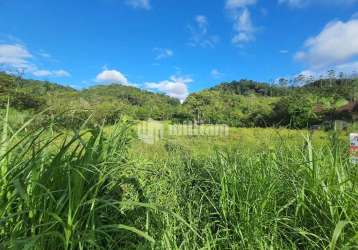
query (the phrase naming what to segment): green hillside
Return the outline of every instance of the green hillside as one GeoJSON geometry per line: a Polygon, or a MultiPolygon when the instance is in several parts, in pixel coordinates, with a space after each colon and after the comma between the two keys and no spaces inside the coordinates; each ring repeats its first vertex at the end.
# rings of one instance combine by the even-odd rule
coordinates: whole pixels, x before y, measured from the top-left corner
{"type": "Polygon", "coordinates": [[[353,110],[357,106],[356,95],[358,98],[358,81],[350,79],[324,79],[301,86],[295,87],[279,84],[272,85],[248,80],[233,81],[220,84],[212,88],[196,93],[190,95],[185,102],[183,110],[187,111],[187,116],[192,117],[203,122],[224,123],[233,126],[243,126],[247,127],[260,126],[286,126],[296,128],[303,128],[314,124],[318,124],[335,119],[342,119],[350,122],[354,119],[353,110]]]}
{"type": "Polygon", "coordinates": [[[0,108],[6,107],[9,96],[10,107],[20,112],[26,111],[29,115],[44,110],[42,120],[47,123],[49,119],[56,119],[56,123],[65,127],[77,126],[91,116],[90,122],[94,124],[113,124],[124,115],[136,120],[145,120],[150,118],[157,120],[169,120],[180,122],[191,120],[201,123],[220,123],[238,127],[257,127],[280,126],[295,128],[304,128],[311,125],[318,124],[336,119],[351,121],[355,119],[355,111],[358,106],[356,100],[358,85],[358,81],[350,79],[324,79],[296,87],[280,82],[280,84],[270,84],[248,80],[225,82],[211,88],[190,95],[182,105],[177,99],[161,94],[143,90],[135,87],[116,84],[95,86],[82,90],[78,90],[57,84],[44,81],[27,80],[0,72],[0,108]]]}
{"type": "Polygon", "coordinates": [[[166,120],[171,119],[173,114],[180,104],[179,100],[164,95],[142,90],[138,88],[116,84],[108,85],[100,85],[82,90],[78,90],[53,83],[42,81],[28,80],[14,77],[4,73],[0,73],[0,108],[6,107],[9,96],[10,103],[10,107],[19,111],[38,112],[47,109],[44,114],[47,118],[61,115],[60,123],[66,126],[71,126],[79,122],[77,120],[86,120],[88,116],[92,115],[92,120],[97,123],[105,122],[111,124],[115,123],[122,115],[130,116],[135,119],[151,119],[166,120]]]}

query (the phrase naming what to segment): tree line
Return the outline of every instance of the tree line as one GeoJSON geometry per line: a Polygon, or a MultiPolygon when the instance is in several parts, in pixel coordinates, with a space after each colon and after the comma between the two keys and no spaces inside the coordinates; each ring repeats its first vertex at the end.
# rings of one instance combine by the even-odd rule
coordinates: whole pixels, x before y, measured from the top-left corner
{"type": "Polygon", "coordinates": [[[238,127],[254,127],[283,126],[293,128],[302,128],[336,119],[354,121],[354,113],[358,111],[357,99],[358,81],[352,77],[336,76],[332,72],[329,78],[316,80],[300,77],[294,80],[279,79],[276,83],[266,83],[249,80],[242,80],[222,83],[212,88],[191,94],[182,105],[177,99],[158,93],[151,92],[134,87],[116,84],[106,85],[100,85],[80,90],[45,81],[30,80],[0,72],[0,108],[4,109],[8,105],[17,112],[31,116],[35,113],[43,112],[38,124],[53,122],[58,126],[69,128],[78,126],[90,117],[89,122],[93,124],[113,124],[124,115],[135,120],[170,120],[174,122],[184,122],[189,120],[198,123],[225,124],[238,127]]]}

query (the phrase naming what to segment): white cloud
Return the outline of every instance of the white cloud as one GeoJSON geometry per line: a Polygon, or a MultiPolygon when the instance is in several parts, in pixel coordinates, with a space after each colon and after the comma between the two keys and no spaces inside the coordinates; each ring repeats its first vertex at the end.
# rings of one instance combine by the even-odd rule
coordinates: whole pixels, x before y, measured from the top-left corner
{"type": "Polygon", "coordinates": [[[218,78],[223,74],[217,69],[213,69],[211,72],[211,76],[214,78],[218,78]]]}
{"type": "Polygon", "coordinates": [[[233,9],[242,8],[247,6],[256,4],[256,0],[227,0],[226,4],[226,8],[229,9],[233,9]]]}
{"type": "Polygon", "coordinates": [[[328,70],[334,70],[338,74],[342,73],[346,76],[356,75],[358,71],[358,20],[354,18],[346,22],[338,21],[334,21],[327,24],[318,35],[310,38],[304,43],[304,49],[295,53],[295,59],[304,63],[308,67],[300,74],[313,76],[316,79],[323,78],[327,78],[327,74],[328,70]]]}
{"type": "Polygon", "coordinates": [[[208,21],[206,16],[200,15],[199,15],[195,17],[195,20],[200,28],[204,30],[207,30],[208,25],[208,21]]]}
{"type": "Polygon", "coordinates": [[[195,17],[195,25],[189,25],[188,28],[191,34],[191,39],[190,37],[189,45],[193,46],[194,47],[201,47],[206,48],[204,47],[209,47],[213,48],[219,41],[219,37],[215,35],[210,35],[208,32],[209,23],[208,22],[207,17],[202,15],[199,15],[195,17]]]}
{"type": "Polygon", "coordinates": [[[300,8],[308,6],[313,4],[326,5],[338,5],[336,6],[343,5],[347,5],[352,4],[356,2],[358,2],[358,0],[278,0],[278,3],[281,4],[285,4],[291,7],[298,8],[300,8]]]}
{"type": "Polygon", "coordinates": [[[302,77],[308,79],[306,78],[311,78],[315,79],[322,78],[320,77],[325,78],[322,76],[324,76],[326,72],[322,72],[314,71],[307,69],[302,71],[301,72],[293,77],[297,78],[302,77]]]}
{"type": "Polygon", "coordinates": [[[33,57],[31,53],[22,45],[18,44],[0,44],[0,65],[3,65],[16,68],[21,68],[26,69],[30,67],[28,60],[29,59],[33,57]]]}
{"type": "Polygon", "coordinates": [[[189,77],[183,77],[171,76],[169,80],[167,80],[161,81],[157,83],[153,82],[149,82],[145,83],[145,86],[149,89],[156,90],[164,93],[170,96],[178,99],[182,102],[184,101],[189,94],[187,84],[193,82],[193,81],[194,80],[189,77]]]}
{"type": "Polygon", "coordinates": [[[51,58],[51,55],[48,53],[42,51],[38,53],[41,57],[46,58],[51,58]]]}
{"type": "Polygon", "coordinates": [[[150,1],[148,0],[126,0],[126,3],[130,6],[134,8],[138,8],[145,9],[149,10],[151,8],[150,3],[150,1]]]}
{"type": "Polygon", "coordinates": [[[315,79],[326,78],[328,78],[328,71],[333,69],[338,77],[342,72],[344,76],[349,77],[353,76],[357,76],[358,70],[358,61],[354,61],[354,62],[345,63],[332,66],[333,67],[318,69],[306,69],[304,70],[300,73],[297,75],[303,75],[307,77],[311,76],[315,79]]]}
{"type": "Polygon", "coordinates": [[[54,70],[56,71],[52,71],[55,76],[60,77],[67,77],[71,76],[69,72],[64,70],[54,70]]]}
{"type": "Polygon", "coordinates": [[[54,71],[46,70],[36,70],[32,72],[33,75],[39,77],[51,77],[49,76],[56,77],[70,77],[70,73],[64,70],[52,70],[54,71]]]}
{"type": "Polygon", "coordinates": [[[256,29],[252,21],[251,17],[251,13],[247,6],[256,4],[256,0],[226,0],[226,8],[230,16],[233,21],[233,27],[235,34],[232,39],[232,43],[236,45],[241,46],[244,44],[255,40],[255,35],[256,29]]]}
{"type": "Polygon", "coordinates": [[[251,18],[251,14],[247,8],[245,8],[241,11],[235,17],[234,26],[234,30],[238,33],[233,37],[232,41],[234,44],[241,45],[248,42],[255,40],[255,35],[254,37],[255,30],[254,26],[253,26],[251,18]]]}
{"type": "Polygon", "coordinates": [[[102,83],[116,83],[124,85],[130,85],[127,78],[119,71],[115,70],[111,70],[105,69],[103,71],[96,76],[96,81],[102,83]]]}
{"type": "Polygon", "coordinates": [[[253,30],[254,29],[252,24],[250,12],[246,9],[244,9],[240,15],[238,17],[235,24],[234,25],[235,30],[239,31],[240,32],[251,33],[253,30]]]}
{"type": "Polygon", "coordinates": [[[358,71],[358,61],[353,61],[355,62],[351,62],[338,65],[335,66],[335,70],[338,72],[342,72],[349,75],[350,74],[354,73],[352,74],[356,75],[358,71]]]}
{"type": "Polygon", "coordinates": [[[295,58],[309,65],[314,68],[322,68],[345,63],[355,59],[358,55],[358,19],[353,19],[347,22],[337,21],[328,23],[318,35],[310,38],[305,42],[303,50],[296,53],[295,58]]]}
{"type": "MultiPolygon", "coordinates": [[[[297,74],[283,78],[289,80],[290,84],[296,86],[300,86],[310,82],[315,81],[321,79],[326,79],[331,78],[330,72],[333,71],[336,78],[350,78],[354,77],[354,78],[358,77],[358,61],[354,61],[356,62],[351,62],[343,64],[336,65],[328,68],[316,69],[308,68],[303,70],[297,74]]],[[[282,77],[275,79],[275,82],[277,85],[282,77]]]]}
{"type": "Polygon", "coordinates": [[[13,44],[0,44],[0,67],[5,68],[8,72],[15,71],[20,71],[31,74],[37,77],[44,77],[48,76],[57,77],[69,77],[70,73],[64,70],[50,70],[40,69],[33,61],[34,56],[32,54],[24,45],[17,43],[13,44]]]}
{"type": "Polygon", "coordinates": [[[168,58],[173,56],[174,54],[172,50],[167,48],[154,48],[153,50],[156,54],[155,60],[159,60],[168,58]]]}
{"type": "Polygon", "coordinates": [[[37,70],[33,72],[33,76],[34,75],[38,77],[46,77],[52,75],[52,72],[48,70],[37,70]]]}

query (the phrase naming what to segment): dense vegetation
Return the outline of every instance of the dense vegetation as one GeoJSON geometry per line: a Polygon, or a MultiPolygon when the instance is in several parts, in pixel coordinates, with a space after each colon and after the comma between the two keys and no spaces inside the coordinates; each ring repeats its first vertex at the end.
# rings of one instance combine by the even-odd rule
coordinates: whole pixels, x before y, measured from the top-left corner
{"type": "Polygon", "coordinates": [[[334,79],[336,80],[325,79],[307,84],[300,87],[296,87],[285,85],[272,85],[243,80],[238,82],[236,81],[221,84],[213,88],[190,95],[184,104],[184,109],[194,117],[204,122],[224,123],[234,126],[240,126],[249,127],[258,126],[262,127],[271,126],[287,126],[293,128],[304,128],[310,125],[323,123],[325,121],[331,121],[337,119],[342,119],[348,121],[353,121],[353,112],[358,112],[358,106],[356,102],[355,96],[358,96],[358,81],[350,79],[334,79]],[[346,112],[340,112],[340,108],[350,104],[354,107],[346,112]]]}
{"type": "Polygon", "coordinates": [[[0,249],[179,249],[353,249],[358,247],[358,178],[356,166],[349,162],[346,133],[281,129],[243,128],[231,128],[229,138],[209,138],[192,135],[184,138],[167,138],[154,145],[146,145],[136,138],[134,121],[148,119],[225,123],[235,126],[287,126],[297,128],[340,117],[349,121],[355,117],[355,80],[324,80],[299,87],[292,87],[244,81],[227,83],[190,95],[182,106],[176,99],[130,87],[118,85],[97,86],[80,91],[51,83],[21,79],[0,73],[0,129],[0,249]]]}
{"type": "Polygon", "coordinates": [[[278,84],[270,84],[244,80],[220,84],[210,89],[191,94],[182,105],[174,98],[128,86],[124,86],[116,84],[96,86],[79,91],[72,88],[46,82],[27,80],[1,73],[0,78],[0,108],[6,106],[9,97],[11,107],[21,112],[25,111],[29,114],[45,110],[41,119],[42,125],[46,124],[56,117],[56,125],[66,127],[76,127],[91,115],[89,124],[113,124],[122,117],[128,116],[136,120],[145,120],[151,118],[157,120],[169,120],[180,122],[191,120],[200,123],[223,123],[237,127],[256,127],[283,126],[293,128],[305,128],[309,126],[339,119],[349,122],[355,120],[358,113],[358,103],[356,97],[358,93],[358,80],[333,78],[314,81],[301,85],[288,85],[287,81],[281,79],[278,84]]]}
{"type": "Polygon", "coordinates": [[[28,80],[0,73],[0,108],[5,108],[9,97],[11,107],[21,111],[26,111],[33,114],[41,111],[46,110],[41,118],[43,124],[47,124],[56,116],[56,124],[66,127],[74,127],[82,123],[91,115],[91,122],[99,124],[104,123],[109,124],[113,124],[125,115],[131,116],[135,119],[146,119],[150,118],[160,120],[167,120],[171,118],[173,113],[180,104],[179,100],[164,95],[138,89],[138,88],[116,84],[95,86],[81,91],[71,88],[48,82],[28,80]]]}
{"type": "MultiPolygon", "coordinates": [[[[31,121],[23,124],[21,130],[13,130],[7,112],[2,121],[2,138],[0,150],[0,249],[209,249],[352,249],[358,246],[358,179],[356,167],[349,163],[345,145],[336,134],[320,134],[324,143],[317,143],[315,138],[308,136],[303,140],[281,134],[269,140],[270,148],[262,149],[265,138],[271,136],[267,130],[262,140],[256,143],[260,150],[247,143],[231,147],[217,149],[203,155],[195,154],[176,141],[163,142],[166,153],[155,159],[142,158],[138,152],[144,153],[149,149],[140,144],[135,149],[130,149],[132,137],[131,124],[123,121],[106,132],[101,128],[81,130],[73,134],[54,133],[50,126],[30,133],[24,132],[31,121]]],[[[194,138],[189,145],[196,144],[205,139],[194,138]]]]}

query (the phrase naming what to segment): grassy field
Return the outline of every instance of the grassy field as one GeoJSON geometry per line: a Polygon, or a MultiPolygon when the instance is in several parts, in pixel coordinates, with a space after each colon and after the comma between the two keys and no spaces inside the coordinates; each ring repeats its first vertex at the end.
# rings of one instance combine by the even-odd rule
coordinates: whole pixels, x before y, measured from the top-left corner
{"type": "MultiPolygon", "coordinates": [[[[131,150],[137,157],[140,156],[151,159],[167,157],[168,155],[168,148],[173,147],[178,147],[189,152],[193,155],[200,155],[204,156],[209,154],[213,154],[215,150],[236,149],[248,153],[272,150],[281,146],[292,146],[298,148],[305,145],[305,139],[308,135],[312,141],[312,143],[318,146],[322,145],[328,141],[329,135],[322,131],[315,131],[312,135],[306,130],[297,130],[266,128],[229,128],[227,135],[212,136],[200,135],[185,136],[181,135],[175,136],[165,136],[161,139],[158,139],[154,142],[146,143],[141,140],[134,140],[132,144],[131,150]]],[[[347,140],[349,134],[345,133],[340,133],[339,136],[341,140],[347,140]]]]}
{"type": "Polygon", "coordinates": [[[0,249],[354,249],[358,247],[358,167],[349,162],[347,132],[339,133],[317,131],[313,135],[303,130],[230,128],[228,136],[221,137],[193,136],[173,136],[165,137],[153,144],[146,144],[136,137],[136,125],[123,121],[114,127],[85,129],[76,132],[52,133],[51,127],[34,131],[26,130],[26,125],[13,131],[6,114],[2,120],[0,155],[1,176],[0,185],[0,249]]]}

